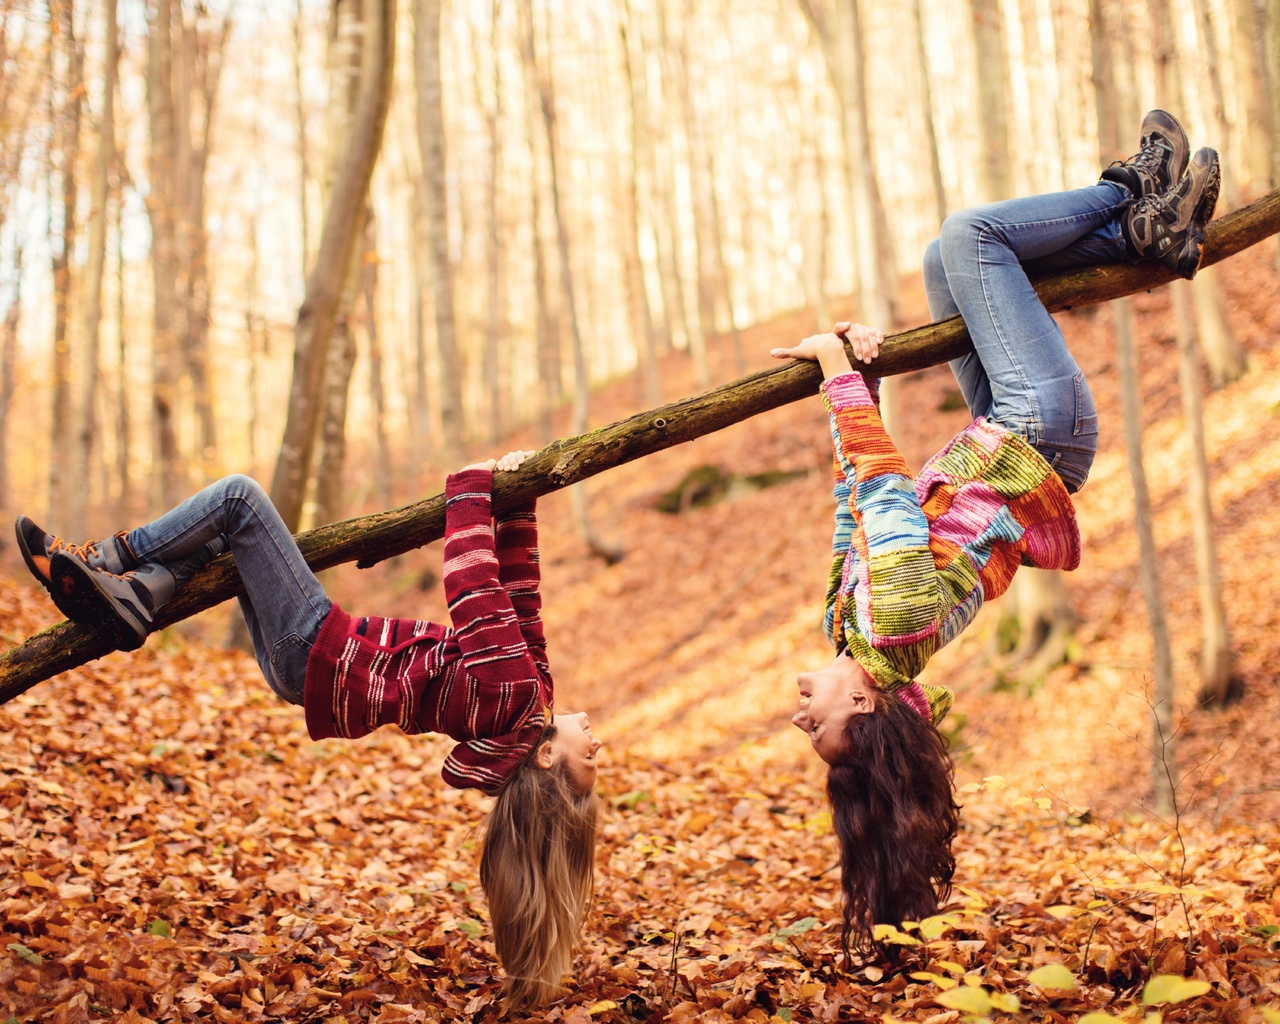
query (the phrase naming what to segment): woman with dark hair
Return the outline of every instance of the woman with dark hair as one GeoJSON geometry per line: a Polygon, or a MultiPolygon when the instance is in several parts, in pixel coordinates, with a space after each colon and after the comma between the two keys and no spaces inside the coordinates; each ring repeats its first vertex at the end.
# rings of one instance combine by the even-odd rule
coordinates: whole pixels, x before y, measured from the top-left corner
{"type": "Polygon", "coordinates": [[[540,568],[534,503],[492,516],[492,474],[517,470],[530,453],[519,451],[467,467],[447,477],[443,582],[452,626],[407,619],[350,616],[327,597],[264,489],[248,476],[225,476],[150,524],[86,545],[69,545],[21,515],[16,524],[18,545],[29,568],[68,618],[111,632],[123,649],[142,645],[161,606],[210,559],[229,549],[246,590],[240,600],[261,672],[281,699],[302,707],[311,738],[357,738],[390,723],[407,733],[440,732],[458,741],[441,768],[444,781],[455,788],[476,788],[496,797],[485,824],[479,874],[487,895],[508,1005],[516,1009],[546,1002],[558,995],[591,898],[599,803],[594,791],[598,747],[585,714],[552,714],[553,689],[540,610],[540,568]]]}
{"type": "Polygon", "coordinates": [[[794,719],[829,767],[828,792],[840,847],[844,896],[842,943],[846,953],[874,949],[874,926],[931,916],[948,897],[956,862],[950,848],[959,824],[951,760],[937,726],[953,702],[949,689],[916,679],[933,653],[969,625],[984,601],[1004,593],[1019,565],[1070,570],[1080,563],[1080,538],[1070,494],[1084,485],[1097,448],[1097,417],[1087,384],[1057,325],[1037,296],[1027,273],[1122,260],[1152,259],[1186,278],[1194,277],[1220,185],[1217,153],[1203,148],[1188,160],[1187,137],[1173,115],[1156,109],[1144,118],[1140,152],[1104,171],[1100,182],[1087,188],[990,204],[950,216],[925,254],[924,275],[932,317],[963,316],[974,350],[951,365],[974,420],[912,477],[879,419],[876,380],[854,370],[848,353],[865,365],[876,359],[883,336],[876,330],[846,323],[771,355],[819,361],[834,450],[836,519],[824,628],[838,654],[828,667],[799,676],[800,708],[794,719]]]}

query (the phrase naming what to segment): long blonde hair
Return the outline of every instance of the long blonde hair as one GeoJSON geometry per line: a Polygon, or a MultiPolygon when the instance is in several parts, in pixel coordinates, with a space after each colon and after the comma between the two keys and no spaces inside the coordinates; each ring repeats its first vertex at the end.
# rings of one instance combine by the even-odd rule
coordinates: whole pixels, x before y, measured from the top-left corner
{"type": "MultiPolygon", "coordinates": [[[[572,953],[592,897],[599,802],[593,792],[578,792],[563,758],[547,769],[536,764],[536,749],[500,790],[485,823],[479,872],[488,903],[497,953],[505,971],[503,993],[511,1010],[545,1004],[563,993],[562,978],[571,968],[572,953]]],[[[555,726],[547,726],[538,746],[555,735],[555,726]]]]}

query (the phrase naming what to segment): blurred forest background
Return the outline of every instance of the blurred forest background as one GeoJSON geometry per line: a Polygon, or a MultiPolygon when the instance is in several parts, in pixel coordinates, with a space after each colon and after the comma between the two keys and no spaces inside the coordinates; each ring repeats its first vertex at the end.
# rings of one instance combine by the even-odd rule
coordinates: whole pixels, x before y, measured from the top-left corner
{"type": "MultiPolygon", "coordinates": [[[[590,405],[592,384],[629,373],[647,406],[679,397],[655,369],[665,351],[686,353],[700,388],[740,375],[748,364],[739,331],[797,308],[810,309],[814,328],[848,316],[889,328],[902,324],[902,285],[947,211],[987,200],[1091,183],[1103,162],[1131,154],[1142,112],[1158,103],[1178,112],[1197,146],[1212,142],[1224,156],[1226,209],[1269,188],[1276,173],[1277,12],[1274,0],[863,0],[527,2],[139,2],[5,0],[0,9],[0,309],[5,321],[0,376],[0,507],[20,507],[82,537],[90,510],[131,522],[230,470],[273,479],[272,494],[297,526],[417,497],[466,451],[486,450],[522,422],[549,441],[553,411],[570,404],[572,431],[616,417],[590,405]]],[[[1212,345],[1222,345],[1214,294],[1202,300],[1212,345]]]]}
{"type": "MultiPolygon", "coordinates": [[[[299,530],[432,495],[462,460],[545,444],[763,368],[768,350],[847,317],[895,329],[928,321],[917,262],[947,212],[982,201],[1092,183],[1105,163],[1134,153],[1143,112],[1162,105],[1224,161],[1220,214],[1280,188],[1280,0],[287,0],[0,0],[0,504],[76,541],[135,523],[225,472],[251,472],[299,530]]],[[[956,898],[901,971],[840,966],[834,857],[818,765],[793,727],[794,675],[829,658],[818,624],[830,539],[829,438],[816,400],[797,403],[604,474],[540,502],[547,623],[559,702],[588,710],[603,740],[601,878],[571,996],[549,1020],[960,1020],[956,986],[984,993],[969,1012],[1008,1013],[1008,995],[1045,1021],[1164,1005],[1170,1020],[1265,1021],[1280,1003],[1280,696],[1273,667],[1280,662],[1280,249],[1273,238],[1182,283],[1060,317],[1099,404],[1102,449],[1078,506],[1085,558],[1075,574],[1020,573],[1014,590],[928,666],[959,694],[949,730],[964,809],[956,898]],[[1172,1003],[1143,988],[1153,975],[1185,975],[1206,985],[1172,1003]],[[1070,968],[1074,990],[1029,980],[1050,962],[1070,968]]],[[[28,1019],[496,1020],[496,968],[472,860],[481,797],[445,789],[436,775],[448,741],[381,730],[361,743],[309,742],[300,714],[273,699],[250,656],[227,648],[230,604],[34,688],[0,709],[0,1009],[28,1019]]],[[[445,619],[437,545],[363,571],[327,571],[326,588],[351,611],[445,619]]],[[[968,420],[946,367],[896,378],[885,390],[893,435],[915,468],[968,420]]],[[[13,645],[60,618],[3,540],[0,632],[13,645]]]]}

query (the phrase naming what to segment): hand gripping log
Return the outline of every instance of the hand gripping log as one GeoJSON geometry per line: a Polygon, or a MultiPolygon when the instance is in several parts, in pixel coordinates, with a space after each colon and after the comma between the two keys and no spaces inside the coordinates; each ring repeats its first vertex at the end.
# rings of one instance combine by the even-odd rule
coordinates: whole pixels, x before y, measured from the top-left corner
{"type": "MultiPolygon", "coordinates": [[[[694,397],[684,399],[576,437],[553,441],[527,461],[517,473],[499,475],[495,484],[494,510],[512,507],[633,460],[727,427],[750,417],[816,393],[821,373],[814,363],[798,362],[773,366],[694,397]]],[[[444,525],[444,497],[439,495],[398,509],[328,525],[298,535],[297,540],[307,562],[316,570],[355,560],[363,568],[442,537],[444,525]]],[[[39,682],[111,652],[116,646],[109,635],[65,621],[42,632],[0,655],[0,703],[6,702],[39,682]]],[[[1037,291],[1048,309],[1058,311],[1155,288],[1174,279],[1174,275],[1160,266],[1114,264],[1080,269],[1036,281],[1037,291]]],[[[967,332],[958,316],[886,337],[874,369],[883,377],[946,362],[970,348],[967,332]]],[[[1280,189],[1209,224],[1203,265],[1216,263],[1280,231],[1280,189]]],[[[243,593],[232,558],[222,556],[201,572],[156,616],[158,629],[243,593]]]]}

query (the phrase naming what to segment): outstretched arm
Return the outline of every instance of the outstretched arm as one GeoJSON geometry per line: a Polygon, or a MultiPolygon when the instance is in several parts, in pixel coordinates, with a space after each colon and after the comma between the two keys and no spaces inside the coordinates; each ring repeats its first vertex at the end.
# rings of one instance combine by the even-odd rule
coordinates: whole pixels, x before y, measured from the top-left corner
{"type": "MultiPolygon", "coordinates": [[[[536,503],[532,501],[503,512],[495,518],[496,553],[499,564],[499,580],[510,598],[522,634],[534,660],[544,672],[550,671],[546,654],[546,636],[540,614],[540,557],[537,540],[536,503]]],[[[496,471],[514,471],[534,452],[514,451],[497,462],[496,471]]]]}
{"type": "Polygon", "coordinates": [[[542,692],[542,675],[525,641],[511,597],[498,578],[500,570],[492,524],[492,476],[496,461],[471,465],[448,477],[446,484],[446,533],[444,557],[444,587],[454,629],[467,671],[481,683],[494,689],[495,697],[505,702],[509,698],[518,700],[513,690],[523,690],[525,694],[542,692]]]}
{"type": "MultiPolygon", "coordinates": [[[[828,586],[827,629],[833,641],[839,642],[843,606],[852,596],[860,632],[874,648],[901,648],[902,671],[913,676],[933,652],[937,629],[938,583],[929,541],[929,525],[916,496],[913,481],[904,460],[885,431],[872,388],[859,372],[853,372],[841,338],[834,333],[806,339],[794,348],[774,350],[775,356],[814,359],[823,367],[822,394],[830,419],[837,480],[834,493],[837,501],[832,570],[828,586]],[[852,566],[856,565],[857,576],[850,579],[852,566]],[[856,551],[856,562],[847,556],[856,551]]],[[[880,332],[857,325],[837,324],[849,338],[849,346],[857,359],[870,364],[879,350],[880,332]]]]}

